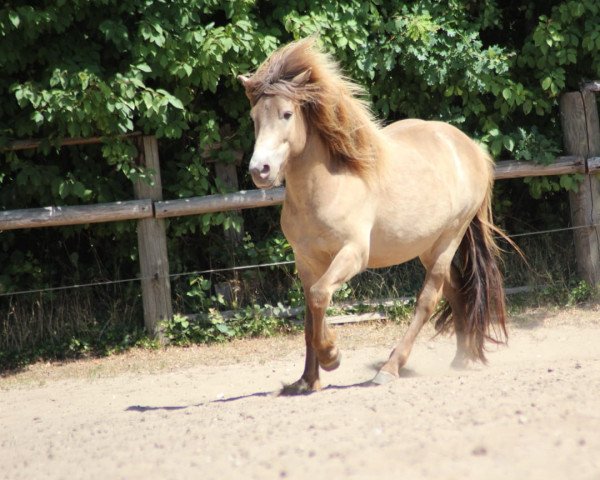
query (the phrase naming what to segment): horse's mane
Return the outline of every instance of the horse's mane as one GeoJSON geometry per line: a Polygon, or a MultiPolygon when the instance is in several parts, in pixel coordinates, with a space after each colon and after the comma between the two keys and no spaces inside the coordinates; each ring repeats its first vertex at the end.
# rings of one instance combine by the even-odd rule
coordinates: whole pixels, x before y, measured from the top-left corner
{"type": "Polygon", "coordinates": [[[367,102],[360,98],[365,96],[364,89],[343,76],[336,61],[316,46],[314,37],[309,37],[280,48],[267,59],[245,83],[246,93],[253,106],[264,95],[282,95],[302,105],[309,125],[319,132],[333,156],[355,173],[364,176],[371,175],[377,164],[379,127],[367,102]],[[301,83],[293,80],[306,71],[310,73],[301,83]]]}

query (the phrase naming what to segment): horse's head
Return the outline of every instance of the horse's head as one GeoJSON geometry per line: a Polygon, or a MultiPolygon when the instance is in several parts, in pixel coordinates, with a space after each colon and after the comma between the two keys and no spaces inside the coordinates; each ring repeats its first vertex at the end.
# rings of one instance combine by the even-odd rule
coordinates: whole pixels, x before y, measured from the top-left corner
{"type": "Polygon", "coordinates": [[[309,69],[282,83],[282,92],[263,93],[255,99],[252,95],[252,78],[241,76],[237,77],[244,86],[253,106],[250,114],[254,122],[255,134],[255,142],[254,151],[249,166],[249,170],[256,186],[260,188],[269,188],[281,185],[285,177],[285,172],[290,159],[301,154],[306,144],[307,132],[301,103],[293,100],[293,96],[286,93],[306,83],[311,75],[309,69]]]}

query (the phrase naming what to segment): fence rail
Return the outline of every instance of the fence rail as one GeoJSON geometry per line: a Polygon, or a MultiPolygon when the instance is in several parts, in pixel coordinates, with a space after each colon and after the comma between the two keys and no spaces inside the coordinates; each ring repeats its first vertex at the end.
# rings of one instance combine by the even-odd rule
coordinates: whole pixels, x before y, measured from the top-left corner
{"type": "Polygon", "coordinates": [[[282,187],[269,190],[257,190],[243,191],[227,194],[219,194],[200,197],[162,201],[155,203],[155,214],[156,218],[163,218],[210,213],[225,211],[263,207],[282,204],[285,196],[285,189],[282,187]]]}
{"type": "MultiPolygon", "coordinates": [[[[282,204],[285,194],[284,188],[277,188],[266,191],[255,190],[181,199],[163,200],[156,138],[133,133],[139,148],[139,163],[155,171],[153,186],[137,182],[134,186],[135,200],[80,206],[66,206],[0,211],[0,231],[9,230],[131,220],[138,220],[138,238],[145,325],[149,332],[160,337],[159,323],[172,315],[168,260],[164,219],[181,216],[263,207],[282,204]]],[[[583,84],[581,91],[565,93],[561,98],[561,119],[567,156],[560,156],[547,166],[529,162],[503,161],[495,164],[495,179],[504,179],[577,173],[587,175],[578,192],[570,195],[572,224],[578,229],[575,233],[575,245],[580,276],[595,286],[600,280],[600,211],[595,205],[600,205],[600,181],[593,176],[600,171],[600,131],[596,99],[594,93],[600,92],[600,81],[583,84]]],[[[9,151],[37,148],[43,145],[54,145],[48,141],[29,140],[16,142],[0,150],[9,151]]],[[[101,137],[83,139],[63,139],[60,145],[79,145],[100,143],[106,140],[101,137]]]]}
{"type": "MultiPolygon", "coordinates": [[[[0,211],[0,231],[18,229],[73,225],[153,218],[160,219],[235,210],[258,208],[282,204],[285,196],[285,189],[281,187],[268,190],[253,190],[180,199],[154,201],[145,199],[77,206],[52,206],[40,208],[10,210],[0,211]]],[[[510,160],[498,162],[495,167],[495,176],[496,180],[539,176],[547,176],[578,173],[582,174],[600,172],[600,156],[586,159],[581,156],[561,156],[549,165],[544,165],[510,160]]]]}
{"type": "MultiPolygon", "coordinates": [[[[19,140],[13,142],[0,150],[5,151],[16,151],[40,148],[43,145],[53,146],[55,144],[50,140],[30,139],[28,140],[19,140]]],[[[57,139],[56,144],[60,146],[77,146],[103,143],[108,138],[104,137],[86,137],[84,138],[78,137],[57,139]]],[[[121,138],[129,138],[138,137],[142,135],[140,132],[134,132],[121,136],[121,138]]]]}
{"type": "Polygon", "coordinates": [[[0,231],[41,227],[62,226],[95,223],[112,222],[126,220],[136,220],[153,217],[153,201],[147,199],[76,206],[52,206],[40,208],[0,211],[0,231]]]}

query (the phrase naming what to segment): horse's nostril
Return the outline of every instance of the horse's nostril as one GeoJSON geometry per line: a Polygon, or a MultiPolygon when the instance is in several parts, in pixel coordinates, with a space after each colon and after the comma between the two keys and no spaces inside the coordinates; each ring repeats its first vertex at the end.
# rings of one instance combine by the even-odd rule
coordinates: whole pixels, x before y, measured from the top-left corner
{"type": "Polygon", "coordinates": [[[252,167],[250,168],[250,172],[254,178],[266,179],[269,178],[270,174],[270,165],[268,164],[263,164],[262,166],[252,167]]]}

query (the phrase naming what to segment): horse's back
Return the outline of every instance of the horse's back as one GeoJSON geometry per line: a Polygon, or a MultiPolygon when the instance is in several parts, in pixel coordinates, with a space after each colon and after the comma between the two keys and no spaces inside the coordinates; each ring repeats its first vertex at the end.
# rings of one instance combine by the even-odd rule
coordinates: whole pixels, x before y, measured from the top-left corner
{"type": "Polygon", "coordinates": [[[435,243],[442,233],[465,228],[480,207],[490,187],[491,165],[488,157],[478,144],[450,124],[410,119],[391,124],[382,130],[387,144],[385,151],[385,174],[381,176],[382,185],[377,198],[377,213],[372,235],[372,257],[371,266],[382,266],[401,262],[418,255],[435,243]]]}
{"type": "Polygon", "coordinates": [[[412,163],[417,169],[428,168],[445,176],[446,180],[451,183],[454,178],[457,182],[457,186],[468,187],[472,190],[478,190],[476,185],[481,185],[483,190],[487,191],[493,170],[489,157],[479,144],[453,125],[438,121],[427,121],[415,119],[406,119],[389,125],[381,131],[387,140],[389,147],[387,156],[391,157],[392,169],[395,165],[401,165],[405,171],[408,163],[412,163]]]}

